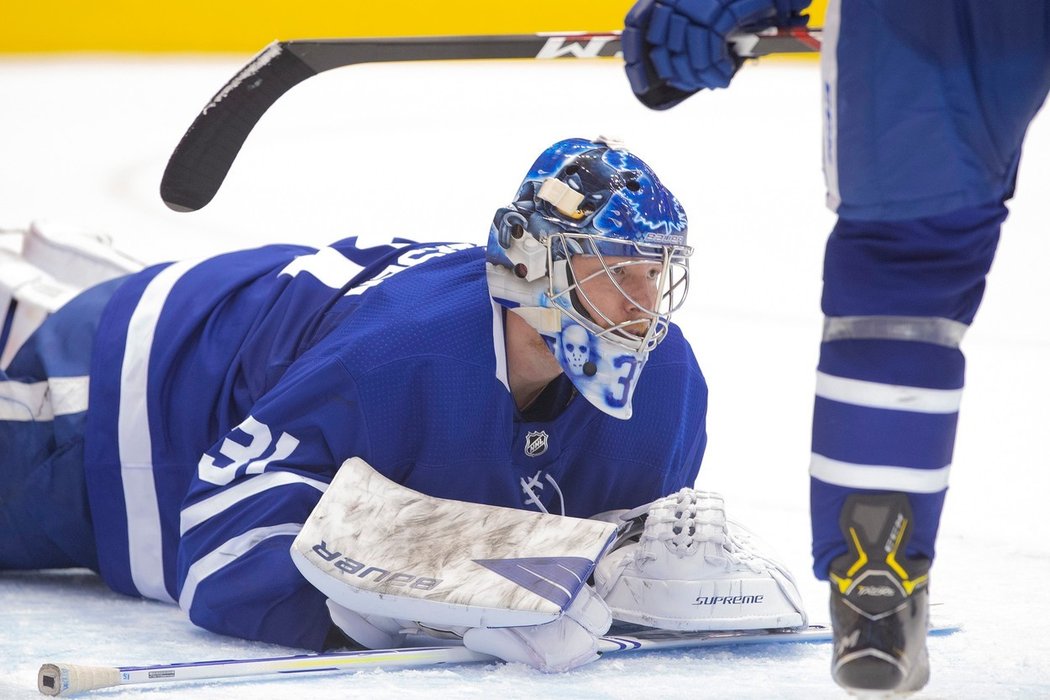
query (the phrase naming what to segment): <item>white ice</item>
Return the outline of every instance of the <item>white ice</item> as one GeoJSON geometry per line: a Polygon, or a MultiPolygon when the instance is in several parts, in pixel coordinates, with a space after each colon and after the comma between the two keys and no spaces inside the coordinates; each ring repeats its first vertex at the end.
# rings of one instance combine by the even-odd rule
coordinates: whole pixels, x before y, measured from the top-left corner
{"type": "MultiPolygon", "coordinates": [[[[691,297],[679,319],[711,384],[710,447],[697,484],[725,493],[731,514],[766,537],[796,572],[813,619],[826,619],[826,589],[809,572],[808,481],[809,425],[821,317],[819,304],[822,249],[834,217],[822,207],[819,76],[814,64],[770,64],[747,66],[730,90],[700,95],[664,114],[636,105],[616,62],[388,65],[354,67],[314,78],[285,96],[257,126],[214,202],[197,214],[177,214],[165,209],[156,191],[168,155],[196,114],[249,56],[204,58],[5,58],[0,61],[0,226],[19,226],[41,217],[109,232],[124,249],[148,261],[181,258],[271,242],[325,243],[353,233],[376,243],[398,234],[422,240],[484,241],[493,210],[510,199],[532,159],[549,143],[568,136],[619,135],[651,164],[688,207],[696,252],[691,297]]],[[[969,377],[931,590],[945,617],[964,623],[964,632],[931,641],[933,677],[922,698],[1050,698],[1047,582],[1050,578],[1048,353],[1050,124],[1044,114],[1030,131],[1018,189],[978,320],[964,342],[969,377]]],[[[400,697],[607,698],[841,698],[829,677],[828,645],[790,645],[772,648],[619,655],[568,675],[546,676],[518,665],[491,665],[114,689],[98,696],[166,698],[400,697]]],[[[0,698],[35,698],[36,668],[48,661],[125,665],[279,655],[294,651],[217,636],[194,627],[172,606],[114,595],[89,572],[0,572],[0,698]]]]}

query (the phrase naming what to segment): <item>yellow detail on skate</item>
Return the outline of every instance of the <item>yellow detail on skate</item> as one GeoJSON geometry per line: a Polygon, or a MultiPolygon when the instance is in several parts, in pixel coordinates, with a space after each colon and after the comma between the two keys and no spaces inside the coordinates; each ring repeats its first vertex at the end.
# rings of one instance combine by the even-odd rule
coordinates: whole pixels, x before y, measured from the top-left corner
{"type": "Polygon", "coordinates": [[[909,576],[907,572],[896,560],[896,555],[908,526],[908,520],[904,519],[902,525],[898,530],[896,539],[891,550],[887,555],[885,560],[890,567],[894,570],[902,581],[908,580],[909,576]]]}
{"type": "Polygon", "coordinates": [[[852,582],[852,578],[841,578],[832,573],[829,572],[830,581],[838,587],[840,593],[844,595],[846,594],[852,582]]]}
{"type": "Polygon", "coordinates": [[[928,578],[928,574],[925,574],[913,580],[910,579],[901,581],[907,595],[910,596],[915,588],[925,583],[928,578]]]}
{"type": "Polygon", "coordinates": [[[906,595],[910,596],[916,587],[926,582],[929,574],[925,574],[915,579],[910,579],[908,573],[896,559],[897,554],[901,543],[908,526],[908,522],[906,518],[899,530],[897,536],[891,551],[887,554],[885,561],[897,574],[900,579],[906,595]]]}
{"type": "Polygon", "coordinates": [[[829,571],[829,577],[833,583],[837,585],[841,593],[845,595],[853,580],[852,577],[868,563],[869,559],[861,544],[854,528],[851,527],[849,531],[858,557],[854,563],[848,570],[845,577],[840,577],[829,571]]]}
{"type": "Polygon", "coordinates": [[[855,529],[851,527],[850,530],[850,534],[858,554],[858,559],[850,568],[847,572],[847,576],[851,577],[861,569],[868,563],[868,556],[861,545],[855,529]]]}

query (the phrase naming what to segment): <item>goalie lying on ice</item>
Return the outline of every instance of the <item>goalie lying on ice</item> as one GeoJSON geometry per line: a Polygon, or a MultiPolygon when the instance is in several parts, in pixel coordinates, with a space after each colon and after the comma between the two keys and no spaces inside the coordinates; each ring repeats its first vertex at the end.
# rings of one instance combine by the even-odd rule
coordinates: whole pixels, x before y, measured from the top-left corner
{"type": "MultiPolygon", "coordinates": [[[[486,248],[465,244],[394,244],[361,249],[352,237],[319,250],[295,245],[268,246],[205,259],[137,268],[100,245],[32,230],[15,246],[0,245],[0,340],[6,364],[0,371],[0,569],[90,566],[117,592],[179,603],[194,623],[216,632],[315,650],[347,642],[325,599],[350,602],[322,592],[297,570],[289,549],[347,459],[360,458],[376,476],[430,498],[500,507],[548,521],[548,514],[584,519],[601,512],[639,507],[695,483],[706,442],[707,387],[688,344],[670,318],[686,296],[689,249],[682,206],[643,161],[614,143],[570,138],[541,153],[510,204],[496,211],[486,248]],[[88,269],[92,271],[56,297],[33,292],[88,269]]],[[[465,643],[542,667],[567,668],[594,657],[588,646],[609,622],[606,604],[583,585],[606,542],[575,553],[576,539],[566,538],[565,570],[544,586],[546,606],[509,620],[494,611],[519,609],[500,599],[481,617],[430,616],[428,622],[463,628],[465,643]],[[537,651],[569,638],[563,653],[537,651]]],[[[651,602],[632,608],[636,580],[669,578],[644,560],[654,549],[645,537],[608,558],[620,568],[596,575],[614,608],[626,614],[664,616],[651,602]]],[[[356,581],[363,575],[435,598],[441,577],[429,569],[402,568],[326,541],[310,543],[356,581]]],[[[754,608],[736,574],[709,594],[722,610],[754,608]]],[[[708,565],[745,562],[743,543],[730,526],[722,536],[733,556],[703,556],[708,565]]],[[[492,565],[503,579],[554,575],[523,563],[492,565]]],[[[424,621],[424,614],[366,607],[365,616],[424,621]]],[[[726,625],[787,624],[774,615],[748,621],[743,613],[723,616],[726,625]]],[[[481,561],[560,557],[551,551],[472,557],[481,561]]],[[[374,510],[367,526],[382,532],[397,509],[374,510]]],[[[469,522],[459,518],[438,525],[453,534],[469,522]]],[[[684,616],[700,625],[707,609],[684,616]]]]}

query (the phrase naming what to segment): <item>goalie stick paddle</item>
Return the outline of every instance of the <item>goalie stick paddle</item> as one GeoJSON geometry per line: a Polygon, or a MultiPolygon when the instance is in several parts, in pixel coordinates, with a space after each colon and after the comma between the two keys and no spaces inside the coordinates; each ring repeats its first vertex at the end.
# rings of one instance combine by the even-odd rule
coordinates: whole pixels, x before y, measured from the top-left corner
{"type": "MultiPolygon", "coordinates": [[[[95,689],[136,684],[177,681],[214,680],[281,674],[319,672],[353,672],[371,670],[387,671],[442,665],[500,661],[496,657],[469,650],[462,646],[442,646],[299,655],[253,659],[205,661],[163,665],[112,667],[50,663],[42,665],[38,674],[38,690],[46,696],[67,696],[95,689]]],[[[832,640],[831,628],[826,625],[812,625],[802,630],[763,630],[684,632],[635,627],[625,628],[623,634],[611,634],[598,641],[601,655],[623,652],[784,643],[824,643],[832,640]]],[[[928,631],[932,637],[951,634],[962,628],[954,624],[936,624],[928,631]]]]}
{"type": "MultiPolygon", "coordinates": [[[[226,176],[246,138],[265,112],[283,95],[299,83],[319,73],[336,68],[364,63],[420,61],[499,59],[587,59],[620,56],[620,32],[590,33],[571,32],[534,34],[276,41],[267,46],[231,79],[204,107],[173,151],[162,178],[160,192],[163,200],[170,209],[181,212],[198,211],[212,200],[226,176]]],[[[816,52],[820,47],[820,29],[793,28],[773,30],[730,38],[738,56],[751,58],[778,53],[816,52]]]]}

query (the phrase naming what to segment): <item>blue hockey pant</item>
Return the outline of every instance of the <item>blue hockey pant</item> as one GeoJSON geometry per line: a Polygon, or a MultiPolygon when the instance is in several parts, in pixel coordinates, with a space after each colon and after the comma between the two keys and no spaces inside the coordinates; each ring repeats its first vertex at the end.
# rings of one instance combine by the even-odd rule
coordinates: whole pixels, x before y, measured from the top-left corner
{"type": "Polygon", "coordinates": [[[827,243],[822,308],[825,315],[814,408],[810,475],[814,573],[825,580],[831,560],[848,550],[837,521],[846,497],[855,492],[904,492],[910,497],[915,526],[906,555],[931,559],[948,482],[964,379],[964,358],[959,345],[979,306],[998,241],[1000,226],[1008,214],[1004,205],[997,203],[921,219],[887,222],[839,220],[827,243]]]}
{"type": "Polygon", "coordinates": [[[52,315],[25,343],[6,370],[0,370],[0,570],[80,567],[97,568],[97,557],[83,468],[83,433],[88,401],[89,374],[93,339],[101,312],[113,291],[123,280],[117,279],[84,292],[52,315]]]}

